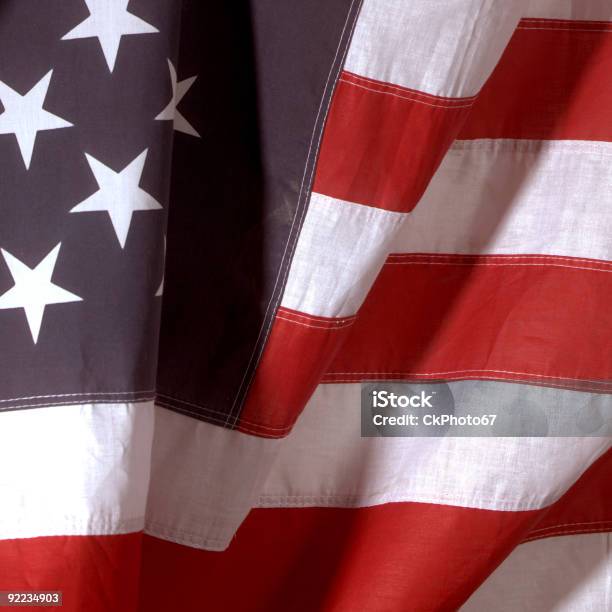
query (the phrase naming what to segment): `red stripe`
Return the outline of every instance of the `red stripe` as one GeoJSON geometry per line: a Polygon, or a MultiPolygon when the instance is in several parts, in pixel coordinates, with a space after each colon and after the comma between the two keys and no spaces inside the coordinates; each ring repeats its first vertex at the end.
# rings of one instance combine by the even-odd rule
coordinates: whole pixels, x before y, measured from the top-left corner
{"type": "Polygon", "coordinates": [[[279,311],[238,426],[245,432],[270,437],[286,435],[319,382],[356,382],[364,380],[453,380],[470,379],[519,381],[555,387],[596,392],[612,391],[612,353],[606,331],[612,328],[612,263],[588,259],[534,255],[518,256],[400,254],[389,257],[356,319],[330,320],[327,329],[322,318],[311,318],[313,325],[299,324],[310,317],[297,314],[288,317],[284,309],[279,311]]]}
{"type": "MultiPolygon", "coordinates": [[[[8,540],[0,541],[0,590],[61,590],[63,594],[63,612],[132,612],[137,609],[138,603],[142,542],[142,533],[124,535],[102,536],[66,536],[8,540]]],[[[41,608],[24,607],[19,609],[41,610],[41,608]]]]}
{"type": "Polygon", "coordinates": [[[253,611],[291,611],[378,612],[385,610],[456,610],[509,552],[522,540],[555,521],[568,524],[578,520],[612,524],[612,498],[606,491],[612,475],[612,454],[608,453],[591,467],[573,488],[558,502],[548,509],[525,512],[506,512],[417,503],[401,503],[358,509],[308,508],[300,509],[259,509],[251,512],[228,550],[222,553],[199,551],[151,538],[145,538],[143,573],[143,605],[148,612],[177,609],[187,612],[203,609],[253,611]]]}
{"type": "Polygon", "coordinates": [[[534,19],[526,19],[521,21],[498,65],[481,92],[458,138],[502,138],[612,140],[612,23],[534,19]]]}
{"type": "Polygon", "coordinates": [[[335,91],[322,141],[313,189],[322,194],[353,202],[385,208],[394,211],[409,211],[415,206],[467,115],[472,99],[450,99],[437,97],[343,72],[335,91]]]}
{"type": "Polygon", "coordinates": [[[329,364],[353,323],[354,317],[335,319],[310,316],[280,307],[244,406],[237,428],[244,432],[267,437],[280,437],[286,435],[317,385],[325,368],[329,364]]]}
{"type": "Polygon", "coordinates": [[[314,184],[316,192],[348,201],[398,211],[409,211],[416,205],[452,140],[486,138],[612,140],[612,23],[525,19],[520,24],[492,75],[474,103],[474,98],[443,98],[345,72],[341,74],[331,106],[321,146],[314,184]]]}
{"type": "Polygon", "coordinates": [[[570,30],[600,32],[598,31],[612,32],[612,22],[608,21],[586,20],[570,20],[558,19],[536,18],[522,18],[518,27],[520,29],[545,29],[570,30]]]}
{"type": "Polygon", "coordinates": [[[510,513],[413,503],[400,503],[357,509],[319,508],[253,510],[246,520],[228,550],[222,553],[209,553],[189,549],[151,538],[145,540],[143,576],[147,587],[143,589],[145,609],[152,612],[173,609],[196,612],[204,602],[211,610],[323,612],[380,612],[384,610],[455,610],[507,554],[537,516],[537,512],[510,513]],[[173,584],[169,591],[155,585],[173,584]],[[196,603],[197,591],[201,592],[200,604],[196,603]]]}
{"type": "Polygon", "coordinates": [[[594,463],[589,468],[564,496],[550,507],[541,511],[540,517],[526,536],[524,541],[566,534],[591,533],[598,531],[612,531],[612,495],[610,495],[609,483],[612,482],[612,450],[609,450],[594,463]]]}
{"type": "Polygon", "coordinates": [[[399,503],[360,509],[254,509],[225,553],[207,552],[137,534],[106,536],[63,536],[0,541],[0,590],[24,589],[63,590],[65,611],[76,612],[135,612],[222,610],[257,611],[294,610],[379,611],[383,609],[403,610],[452,609],[461,603],[515,545],[524,540],[564,533],[589,533],[595,531],[612,531],[612,500],[608,485],[612,478],[612,451],[601,457],[555,505],[541,511],[511,512],[480,510],[431,504],[399,503]]]}
{"type": "Polygon", "coordinates": [[[612,263],[567,257],[424,255],[391,255],[365,302],[347,340],[325,376],[324,381],[357,381],[367,379],[475,379],[517,380],[592,391],[609,389],[612,370],[612,353],[607,335],[601,331],[612,329],[612,263]]]}

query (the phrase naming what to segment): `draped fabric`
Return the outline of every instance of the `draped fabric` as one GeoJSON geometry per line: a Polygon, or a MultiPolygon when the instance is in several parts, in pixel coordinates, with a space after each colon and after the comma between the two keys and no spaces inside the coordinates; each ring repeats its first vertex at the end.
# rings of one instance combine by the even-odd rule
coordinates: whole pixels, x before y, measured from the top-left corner
{"type": "Polygon", "coordinates": [[[72,611],[467,611],[579,611],[612,609],[612,399],[612,5],[606,0],[299,0],[208,3],[194,0],[3,0],[0,11],[0,591],[62,591],[63,608],[72,611]],[[485,406],[511,412],[518,425],[531,416],[575,414],[582,435],[550,436],[545,424],[530,435],[470,437],[361,437],[360,398],[364,381],[444,384],[462,410],[485,406]]]}

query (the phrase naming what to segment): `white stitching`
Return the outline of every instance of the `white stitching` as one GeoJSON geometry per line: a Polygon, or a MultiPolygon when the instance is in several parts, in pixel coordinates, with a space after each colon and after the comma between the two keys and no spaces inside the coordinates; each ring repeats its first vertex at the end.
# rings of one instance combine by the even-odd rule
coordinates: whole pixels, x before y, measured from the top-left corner
{"type": "Polygon", "coordinates": [[[569,523],[554,525],[547,527],[530,531],[530,534],[540,533],[541,532],[563,528],[573,526],[583,525],[606,524],[612,524],[612,520],[603,520],[599,521],[593,521],[581,522],[569,523]]]}
{"type": "Polygon", "coordinates": [[[295,311],[285,308],[281,306],[277,311],[281,313],[291,317],[301,318],[309,321],[320,322],[326,322],[332,320],[339,323],[353,321],[356,319],[356,315],[352,315],[347,317],[341,318],[335,318],[331,319],[327,317],[312,315],[301,314],[295,311]]]}
{"type": "MultiPolygon", "coordinates": [[[[55,406],[82,405],[88,405],[88,402],[78,401],[73,401],[69,402],[58,402],[38,404],[24,404],[12,406],[8,406],[0,408],[0,412],[5,412],[25,408],[43,408],[55,406]]],[[[154,400],[155,396],[144,397],[121,403],[139,403],[154,400]]],[[[104,400],[95,400],[89,403],[99,404],[112,403],[104,400]]]]}
{"type": "Polygon", "coordinates": [[[487,505],[495,506],[499,510],[522,511],[543,510],[556,502],[540,499],[531,503],[519,503],[516,499],[483,497],[474,497],[437,493],[433,496],[413,491],[415,487],[397,487],[380,493],[368,493],[364,495],[348,494],[313,495],[292,495],[262,494],[258,498],[256,507],[306,507],[319,506],[345,508],[362,508],[377,507],[387,503],[440,503],[452,505],[460,505],[465,508],[488,509],[482,506],[487,505]],[[534,506],[535,503],[544,505],[534,506]]]}
{"type": "MultiPolygon", "coordinates": [[[[299,205],[302,195],[316,130],[324,101],[344,36],[345,31],[356,0],[351,0],[351,2],[334,57],[331,64],[314,124],[297,201],[299,205]]],[[[238,421],[240,414],[238,410],[235,416],[233,414],[238,398],[243,387],[250,367],[256,353],[259,360],[265,348],[270,332],[274,318],[272,316],[266,325],[262,325],[252,353],[237,391],[230,411],[227,415],[225,426],[233,417],[233,426],[238,421]],[[258,346],[263,331],[265,340],[258,346]]],[[[331,91],[326,107],[323,125],[318,136],[312,167],[309,178],[309,185],[316,169],[319,148],[325,127],[325,121],[334,95],[331,91]]],[[[291,264],[283,273],[283,267],[289,246],[290,240],[288,240],[285,245],[281,262],[272,293],[273,295],[282,276],[282,283],[284,286],[291,264]]],[[[363,0],[360,0],[358,9],[349,36],[349,40],[337,71],[339,76],[356,25],[363,0]]],[[[276,313],[284,292],[282,289],[273,305],[273,312],[276,313]]],[[[289,262],[291,262],[298,241],[299,235],[294,240],[289,257],[289,262]]],[[[300,218],[299,223],[301,225],[308,209],[308,202],[305,202],[300,218]]],[[[293,218],[289,233],[290,238],[299,212],[299,208],[293,218]]],[[[264,322],[272,304],[272,297],[268,303],[264,316],[264,322]]],[[[247,394],[255,373],[253,372],[248,384],[247,394]]]]}
{"type": "Polygon", "coordinates": [[[536,30],[559,31],[586,32],[597,32],[612,33],[612,29],[599,29],[577,28],[546,27],[526,26],[519,26],[515,29],[520,30],[536,30]]]}
{"type": "Polygon", "coordinates": [[[301,326],[319,329],[330,330],[334,330],[346,328],[351,326],[355,321],[351,321],[347,323],[330,325],[319,325],[309,324],[301,322],[295,321],[291,319],[283,317],[277,314],[275,318],[277,319],[286,321],[301,326]]]}
{"type": "Polygon", "coordinates": [[[440,376],[452,374],[460,374],[486,372],[510,374],[539,377],[560,380],[567,380],[607,384],[612,384],[612,382],[578,378],[573,378],[562,376],[555,376],[502,370],[490,369],[475,369],[473,370],[465,370],[441,372],[424,373],[410,372],[328,372],[324,376],[343,375],[399,375],[422,376],[440,376]]]}
{"type": "Polygon", "coordinates": [[[418,91],[384,82],[379,81],[344,70],[342,73],[358,80],[362,80],[373,85],[396,90],[409,95],[422,96],[433,101],[447,101],[451,104],[457,102],[464,102],[470,100],[475,101],[478,95],[467,97],[450,97],[438,96],[424,92],[418,91]]]}
{"type": "Polygon", "coordinates": [[[459,258],[463,257],[470,258],[498,258],[503,260],[526,259],[548,259],[553,261],[562,260],[584,262],[612,266],[612,262],[605,260],[600,260],[588,258],[582,258],[552,255],[531,255],[527,254],[523,255],[484,254],[472,254],[468,253],[464,254],[458,253],[454,254],[434,253],[390,253],[388,258],[450,258],[459,258]]]}
{"type": "Polygon", "coordinates": [[[339,81],[362,89],[376,93],[393,96],[405,100],[433,107],[437,107],[447,109],[457,109],[472,108],[473,102],[466,105],[452,105],[434,104],[406,96],[402,96],[396,93],[387,91],[382,91],[359,84],[340,78],[339,81]]]}
{"type": "Polygon", "coordinates": [[[104,395],[133,395],[147,393],[154,393],[156,389],[148,389],[150,390],[113,392],[90,392],[76,393],[60,394],[40,395],[24,396],[5,399],[0,399],[0,403],[6,403],[19,400],[23,400],[66,397],[104,395]]]}
{"type": "Polygon", "coordinates": [[[584,141],[528,139],[498,138],[482,138],[478,139],[457,139],[449,147],[450,153],[458,156],[461,152],[482,151],[507,152],[515,153],[538,154],[543,150],[549,150],[553,153],[578,152],[595,154],[605,157],[611,156],[610,143],[605,141],[584,141]]]}
{"type": "Polygon", "coordinates": [[[610,25],[612,28],[612,22],[603,20],[571,20],[540,18],[522,18],[520,22],[550,23],[570,24],[575,23],[584,23],[604,25],[610,25]]]}
{"type": "MultiPolygon", "coordinates": [[[[447,377],[442,382],[455,381],[490,380],[498,382],[506,382],[532,384],[539,382],[541,386],[566,390],[584,392],[604,393],[608,394],[612,390],[612,386],[603,387],[581,385],[579,389],[575,389],[567,385],[555,384],[547,381],[537,381],[526,379],[495,377],[479,375],[473,378],[467,377],[447,377]]],[[[358,377],[351,379],[339,379],[321,380],[319,384],[352,383],[357,383],[362,381],[358,377]]],[[[409,378],[405,380],[415,380],[409,378]]]]}
{"type": "Polygon", "coordinates": [[[206,536],[202,536],[195,533],[176,528],[172,528],[156,521],[145,521],[144,533],[155,536],[181,544],[189,543],[198,545],[210,550],[224,550],[227,546],[228,540],[221,538],[206,536]]]}
{"type": "Polygon", "coordinates": [[[384,265],[439,265],[462,266],[490,266],[513,267],[549,267],[566,268],[578,270],[585,270],[610,273],[612,269],[607,269],[578,266],[573,266],[561,264],[549,263],[498,263],[476,262],[454,262],[450,261],[446,262],[408,261],[386,261],[384,265]]]}
{"type": "Polygon", "coordinates": [[[523,540],[522,543],[524,543],[546,538],[559,536],[586,533],[604,533],[610,531],[610,526],[593,529],[586,529],[566,531],[560,531],[528,538],[523,540]]]}

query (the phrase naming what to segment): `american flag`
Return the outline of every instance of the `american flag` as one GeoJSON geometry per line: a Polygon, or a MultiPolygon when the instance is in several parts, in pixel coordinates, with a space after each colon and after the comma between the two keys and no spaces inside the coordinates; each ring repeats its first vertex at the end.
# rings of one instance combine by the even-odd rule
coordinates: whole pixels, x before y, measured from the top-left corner
{"type": "Polygon", "coordinates": [[[612,429],[606,410],[612,409],[612,6],[607,0],[298,0],[211,3],[190,0],[3,0],[0,14],[0,591],[62,590],[64,608],[73,611],[359,611],[570,612],[611,609],[612,429]],[[586,437],[360,437],[360,384],[365,381],[446,384],[461,407],[489,406],[523,415],[578,410],[586,437]]]}

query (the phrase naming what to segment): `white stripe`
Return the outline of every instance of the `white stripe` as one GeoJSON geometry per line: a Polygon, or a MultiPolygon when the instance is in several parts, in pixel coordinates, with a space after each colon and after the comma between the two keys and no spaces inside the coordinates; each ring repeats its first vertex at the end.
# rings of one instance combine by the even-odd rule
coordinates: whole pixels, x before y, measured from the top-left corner
{"type": "Polygon", "coordinates": [[[366,296],[388,253],[540,254],[612,260],[612,143],[575,141],[475,140],[456,142],[450,149],[420,202],[411,214],[398,213],[356,204],[314,193],[300,235],[282,301],[282,306],[317,316],[341,317],[355,314],[366,296]]]}
{"type": "MultiPolygon", "coordinates": [[[[223,551],[251,507],[366,506],[395,501],[417,501],[496,510],[525,510],[541,508],[558,499],[580,475],[612,442],[609,438],[360,438],[359,384],[320,385],[290,436],[279,440],[262,439],[201,422],[158,407],[157,411],[146,532],[187,546],[223,551]]],[[[495,399],[515,404],[517,395],[545,410],[555,406],[562,410],[565,403],[579,396],[585,409],[603,396],[505,383],[480,383],[468,381],[453,383],[456,401],[469,402],[470,388],[475,402],[484,402],[495,399]]]]}
{"type": "Polygon", "coordinates": [[[63,535],[111,535],[145,530],[152,535],[189,546],[218,550],[225,549],[257,497],[263,479],[280,442],[250,436],[193,419],[147,403],[132,403],[70,405],[5,412],[0,415],[0,539],[8,539],[63,535]]]}
{"type": "Polygon", "coordinates": [[[0,539],[61,535],[118,534],[142,530],[161,538],[189,546],[223,551],[251,507],[364,506],[394,501],[416,501],[501,510],[523,510],[539,508],[555,501],[612,442],[605,438],[441,438],[361,438],[359,428],[359,385],[321,385],[291,435],[281,440],[262,439],[195,420],[150,404],[104,404],[33,409],[3,413],[0,431],[0,539]]]}
{"type": "Polygon", "coordinates": [[[476,140],[456,142],[449,151],[420,202],[404,224],[391,248],[395,252],[521,254],[549,254],[610,260],[612,253],[612,142],[476,140]]]}
{"type": "Polygon", "coordinates": [[[119,404],[74,405],[7,412],[0,414],[0,539],[60,535],[111,534],[137,531],[143,528],[145,505],[149,479],[150,451],[153,432],[153,412],[151,403],[123,403],[119,404]]]}
{"type": "MultiPolygon", "coordinates": [[[[329,384],[320,385],[290,435],[286,438],[263,489],[258,505],[264,507],[294,507],[317,506],[358,507],[403,501],[434,503],[495,510],[514,511],[538,509],[553,503],[573,484],[586,468],[612,444],[612,438],[517,438],[507,437],[485,438],[360,438],[360,384],[329,384]]],[[[551,389],[550,402],[572,392],[551,389]]],[[[495,386],[508,383],[489,383],[492,389],[491,402],[495,401],[495,386]]],[[[525,401],[529,404],[529,386],[524,386],[525,401]]]]}
{"type": "Polygon", "coordinates": [[[352,203],[313,192],[305,220],[301,231],[282,300],[282,306],[310,314],[322,316],[337,317],[354,314],[361,304],[388,254],[390,241],[407,215],[352,203]]]}
{"type": "Polygon", "coordinates": [[[262,481],[282,441],[261,438],[202,422],[162,408],[157,408],[155,434],[152,458],[152,474],[147,511],[146,533],[189,546],[211,550],[224,550],[228,545],[235,532],[251,508],[261,488],[262,481]]]}
{"type": "Polygon", "coordinates": [[[462,612],[479,612],[491,610],[498,612],[532,611],[537,612],[601,612],[612,609],[612,535],[608,533],[598,533],[549,538],[518,546],[461,608],[462,612]]]}
{"type": "Polygon", "coordinates": [[[345,69],[360,75],[440,96],[453,97],[468,97],[477,94],[496,64],[528,4],[528,0],[513,0],[508,3],[494,0],[380,0],[364,0],[345,63],[345,69]]]}
{"type": "Polygon", "coordinates": [[[612,21],[612,5],[609,0],[531,0],[528,8],[524,16],[532,18],[561,19],[565,20],[608,21],[612,21]]]}

